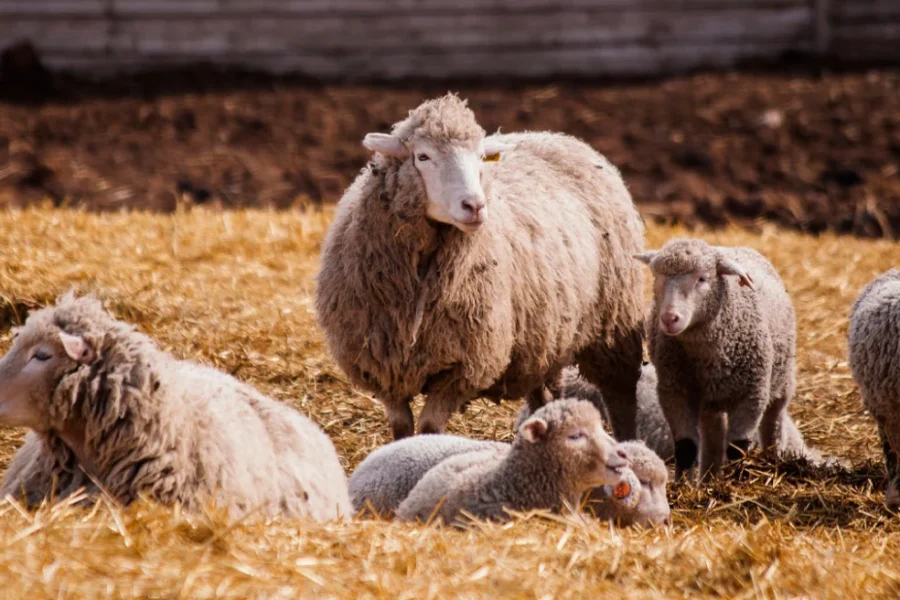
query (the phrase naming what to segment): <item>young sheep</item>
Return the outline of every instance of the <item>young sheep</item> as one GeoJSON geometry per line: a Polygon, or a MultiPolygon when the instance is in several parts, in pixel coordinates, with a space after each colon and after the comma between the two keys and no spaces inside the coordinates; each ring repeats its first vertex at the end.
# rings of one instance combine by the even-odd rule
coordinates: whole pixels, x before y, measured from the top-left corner
{"type": "Polygon", "coordinates": [[[670,511],[666,491],[668,471],[664,462],[656,453],[642,442],[634,441],[620,442],[617,448],[623,452],[629,461],[631,470],[636,477],[637,483],[631,493],[632,498],[619,498],[614,486],[607,485],[596,489],[591,493],[588,503],[588,509],[598,518],[615,521],[619,525],[646,525],[668,524],[670,520],[670,511]]]}
{"type": "Polygon", "coordinates": [[[892,269],[878,277],[865,288],[853,306],[850,318],[849,345],[849,356],[852,373],[859,386],[863,402],[876,421],[885,456],[888,479],[885,502],[890,508],[900,508],[900,465],[897,460],[900,453],[900,269],[892,269]]]}
{"type": "Polygon", "coordinates": [[[658,375],[658,397],[675,441],[676,477],[692,471],[699,443],[701,476],[717,475],[724,462],[729,441],[738,448],[734,455],[747,451],[757,434],[764,450],[778,445],[786,408],[795,391],[795,350],[796,332],[794,308],[777,272],[764,257],[753,249],[716,247],[696,239],[673,239],[660,250],[643,253],[637,257],[649,266],[655,278],[654,301],[648,327],[650,356],[658,375]]]}
{"type": "Polygon", "coordinates": [[[0,424],[32,429],[6,476],[0,492],[33,504],[51,496],[65,497],[82,487],[95,494],[98,486],[125,505],[143,494],[164,505],[179,503],[189,511],[212,499],[236,516],[259,509],[263,514],[280,514],[326,520],[350,514],[345,475],[330,440],[309,418],[214,369],[175,359],[158,348],[151,339],[108,314],[96,299],[68,294],[54,306],[33,313],[15,335],[13,346],[0,362],[0,424]]]}
{"type": "Polygon", "coordinates": [[[590,403],[576,400],[559,400],[541,408],[520,427],[519,436],[506,452],[491,449],[460,454],[445,460],[425,474],[397,509],[398,517],[407,520],[427,520],[434,515],[449,524],[459,522],[464,511],[480,519],[503,520],[509,518],[508,510],[523,511],[535,509],[561,510],[566,502],[577,507],[581,494],[594,487],[618,484],[629,472],[627,459],[603,428],[600,414],[590,403]]]}
{"type": "Polygon", "coordinates": [[[315,307],[332,354],[354,384],[369,390],[384,404],[395,440],[414,433],[410,399],[423,392],[427,397],[417,431],[440,434],[451,415],[477,397],[518,399],[527,395],[534,410],[545,402],[544,383],[554,380],[562,367],[574,361],[607,397],[614,431],[624,437],[634,437],[634,402],[642,351],[642,276],[631,256],[643,248],[643,225],[617,169],[583,142],[561,134],[543,133],[486,136],[465,103],[453,94],[421,104],[387,134],[368,134],[362,143],[376,155],[343,196],[325,241],[315,307]]]}
{"type": "Polygon", "coordinates": [[[472,439],[459,436],[435,434],[406,438],[383,446],[368,455],[359,465],[349,478],[349,492],[354,511],[371,510],[382,517],[393,513],[427,471],[449,457],[474,451],[507,450],[510,444],[472,439]]]}

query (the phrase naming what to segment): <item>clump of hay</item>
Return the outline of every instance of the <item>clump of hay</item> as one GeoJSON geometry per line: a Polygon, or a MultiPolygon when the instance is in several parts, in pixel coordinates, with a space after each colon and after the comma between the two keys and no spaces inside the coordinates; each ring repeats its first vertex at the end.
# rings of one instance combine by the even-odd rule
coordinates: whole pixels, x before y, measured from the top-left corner
{"type": "MultiPolygon", "coordinates": [[[[228,523],[219,512],[191,518],[142,502],[125,510],[103,501],[91,512],[64,504],[31,514],[12,504],[0,504],[0,587],[5,597],[296,597],[579,596],[613,594],[617,597],[750,596],[843,596],[896,594],[900,588],[896,557],[900,551],[900,521],[881,507],[884,472],[874,423],[864,413],[848,369],[845,344],[849,308],[863,284],[895,262],[896,244],[827,236],[813,238],[763,227],[760,234],[734,229],[700,233],[713,243],[756,246],[780,271],[797,307],[799,390],[791,411],[811,445],[849,460],[848,467],[814,468],[802,461],[775,461],[754,455],[726,470],[726,478],[709,486],[672,486],[673,529],[617,530],[583,517],[528,514],[508,525],[474,525],[465,532],[379,521],[324,525],[285,521],[228,523]]],[[[117,315],[134,322],[175,354],[215,365],[298,407],[327,429],[348,471],[391,436],[377,402],[353,390],[328,358],[313,313],[314,275],[331,212],[181,212],[166,217],[142,214],[90,215],[78,212],[35,210],[0,214],[0,235],[9,242],[0,256],[0,347],[9,347],[10,327],[23,319],[28,308],[48,303],[68,287],[97,292],[117,315]]],[[[453,417],[449,431],[474,437],[510,441],[519,405],[475,403],[463,418],[453,417]]],[[[1,430],[0,465],[4,468],[22,437],[21,431],[1,430]]],[[[698,235],[681,229],[650,225],[648,248],[676,235],[698,235]]]]}

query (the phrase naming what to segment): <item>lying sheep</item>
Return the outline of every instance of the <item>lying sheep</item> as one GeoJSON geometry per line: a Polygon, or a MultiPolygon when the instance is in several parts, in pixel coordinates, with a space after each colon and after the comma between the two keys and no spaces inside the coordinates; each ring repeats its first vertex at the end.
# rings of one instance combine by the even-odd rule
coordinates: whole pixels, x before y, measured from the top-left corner
{"type": "Polygon", "coordinates": [[[259,509],[263,514],[280,514],[326,520],[349,514],[350,507],[344,474],[330,439],[314,423],[296,411],[211,368],[175,359],[158,348],[151,339],[108,314],[96,299],[67,294],[56,305],[33,313],[16,333],[12,348],[0,361],[0,424],[31,428],[31,432],[4,479],[0,492],[33,504],[51,496],[66,497],[82,487],[95,494],[98,487],[125,505],[142,495],[166,505],[178,503],[190,510],[211,499],[237,516],[259,509]]]}
{"type": "Polygon", "coordinates": [[[435,516],[448,524],[459,522],[464,512],[481,519],[502,520],[510,518],[508,511],[524,511],[536,509],[561,510],[565,504],[578,506],[581,495],[591,488],[606,485],[615,485],[631,474],[626,456],[616,449],[615,441],[604,431],[599,412],[588,402],[573,400],[559,400],[541,408],[520,427],[519,436],[506,452],[490,448],[483,451],[468,452],[446,459],[426,473],[396,510],[400,519],[425,521],[435,516]]]}
{"type": "Polygon", "coordinates": [[[672,239],[661,250],[643,253],[637,258],[649,265],[655,280],[654,300],[648,327],[650,357],[657,371],[659,401],[673,433],[677,478],[691,471],[700,449],[700,472],[704,477],[718,473],[725,460],[728,442],[736,446],[736,455],[747,451],[757,434],[763,449],[777,446],[787,406],[795,391],[796,368],[795,363],[796,332],[794,308],[779,276],[768,260],[753,249],[714,247],[699,239],[672,239]]]}
{"type": "Polygon", "coordinates": [[[900,466],[897,459],[900,454],[900,269],[892,269],[878,277],[865,288],[853,306],[850,317],[849,346],[849,356],[852,373],[859,386],[864,405],[876,420],[885,456],[888,480],[885,502],[888,507],[900,508],[900,466]]]}
{"type": "Polygon", "coordinates": [[[420,433],[442,433],[449,417],[477,397],[518,399],[527,396],[534,410],[545,402],[544,383],[554,380],[562,367],[574,361],[607,397],[614,430],[623,437],[634,437],[634,400],[642,353],[642,275],[630,257],[643,248],[643,225],[617,169],[583,142],[561,134],[543,133],[486,136],[465,103],[453,94],[421,104],[387,134],[368,134],[362,143],[376,154],[342,198],[325,241],[315,307],[333,356],[354,384],[371,391],[384,404],[395,440],[413,434],[415,425],[409,401],[421,392],[428,396],[417,427],[420,433]]]}
{"type": "Polygon", "coordinates": [[[621,525],[646,525],[668,524],[670,520],[670,512],[666,491],[668,472],[664,461],[641,441],[626,441],[618,444],[617,448],[624,453],[637,480],[637,484],[631,492],[632,498],[620,498],[614,486],[607,485],[593,490],[588,501],[588,509],[597,517],[606,520],[611,520],[621,525]]]}
{"type": "Polygon", "coordinates": [[[393,513],[427,471],[451,456],[476,451],[506,451],[510,444],[478,440],[452,435],[427,435],[403,439],[383,446],[368,455],[359,465],[349,478],[349,492],[354,511],[358,512],[367,509],[385,517],[393,513]]]}

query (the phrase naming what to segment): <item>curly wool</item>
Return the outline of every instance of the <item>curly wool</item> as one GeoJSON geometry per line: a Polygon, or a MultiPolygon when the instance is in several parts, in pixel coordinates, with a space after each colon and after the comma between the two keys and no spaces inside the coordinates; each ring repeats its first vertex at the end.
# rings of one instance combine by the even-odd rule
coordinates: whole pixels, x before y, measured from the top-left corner
{"type": "MultiPolygon", "coordinates": [[[[643,225],[617,170],[583,142],[558,134],[531,133],[494,137],[512,147],[484,173],[484,187],[491,216],[480,230],[470,235],[426,218],[427,200],[422,180],[411,159],[403,161],[377,154],[345,193],[325,241],[315,307],[332,355],[354,384],[372,392],[385,406],[393,425],[410,417],[408,402],[421,392],[444,413],[452,413],[478,397],[518,399],[542,387],[546,379],[574,360],[613,398],[620,399],[613,416],[616,429],[633,431],[634,390],[640,366],[643,312],[641,272],[631,257],[643,247],[643,225]]],[[[447,97],[424,104],[396,127],[400,135],[429,135],[434,144],[442,141],[445,128],[453,136],[477,135],[480,128],[462,101],[447,97]]]]}
{"type": "Polygon", "coordinates": [[[760,420],[768,409],[776,412],[771,443],[777,443],[788,404],[794,394],[796,383],[796,320],[793,306],[781,279],[769,261],[754,249],[711,246],[702,240],[675,239],[666,243],[649,263],[655,278],[667,277],[666,273],[680,274],[705,269],[714,272],[719,259],[729,259],[742,266],[752,277],[754,288],[741,287],[736,277],[719,275],[710,279],[711,291],[704,304],[695,308],[693,324],[678,336],[667,336],[658,328],[660,308],[655,297],[648,322],[649,353],[657,373],[659,402],[672,429],[677,450],[679,439],[690,439],[698,445],[697,416],[700,410],[723,411],[728,415],[729,442],[734,440],[732,432],[746,432],[748,442],[756,435],[760,420]]]}
{"type": "Polygon", "coordinates": [[[415,109],[410,111],[406,119],[395,124],[392,129],[392,135],[407,143],[420,139],[427,139],[438,144],[456,143],[474,149],[485,136],[485,131],[476,121],[474,115],[467,105],[467,101],[455,95],[449,94],[442,97],[427,101],[415,109]]]}
{"type": "Polygon", "coordinates": [[[264,514],[282,514],[326,520],[350,513],[344,474],[330,440],[314,423],[296,411],[211,368],[176,359],[158,349],[153,341],[130,325],[113,319],[96,299],[65,296],[55,306],[32,313],[23,328],[42,329],[48,336],[59,330],[85,338],[95,350],[96,360],[62,377],[49,400],[50,430],[29,435],[7,474],[0,493],[21,496],[33,503],[53,493],[63,498],[83,486],[96,493],[94,481],[119,502],[130,503],[143,494],[162,504],[178,503],[191,510],[210,500],[238,515],[261,508],[264,514]],[[56,432],[74,424],[84,424],[84,455],[89,457],[90,465],[80,464],[75,453],[56,432]]]}

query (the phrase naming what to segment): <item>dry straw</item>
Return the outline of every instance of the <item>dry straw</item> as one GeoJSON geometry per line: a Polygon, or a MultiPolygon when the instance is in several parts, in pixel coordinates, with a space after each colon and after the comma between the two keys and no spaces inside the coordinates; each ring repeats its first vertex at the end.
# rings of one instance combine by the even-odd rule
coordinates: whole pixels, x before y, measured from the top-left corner
{"type": "MultiPolygon", "coordinates": [[[[215,513],[192,517],[143,503],[124,509],[102,501],[91,512],[64,504],[31,514],[12,504],[0,504],[0,597],[258,598],[619,597],[896,597],[900,590],[900,525],[881,506],[883,478],[874,426],[862,409],[846,363],[846,315],[862,284],[898,261],[897,244],[832,237],[811,238],[764,227],[756,233],[733,229],[702,234],[715,243],[751,245],[769,256],[783,275],[797,307],[799,326],[799,393],[791,410],[811,444],[850,460],[850,468],[814,469],[802,463],[750,459],[729,469],[725,480],[710,487],[671,488],[675,525],[667,530],[615,530],[585,517],[524,515],[508,526],[476,524],[464,532],[377,521],[327,525],[280,521],[228,523],[215,513]]],[[[132,321],[178,355],[213,364],[300,408],[328,430],[348,470],[389,437],[380,406],[351,387],[328,357],[313,317],[314,274],[330,213],[184,212],[169,216],[91,214],[36,210],[0,213],[0,234],[7,242],[0,259],[0,345],[9,345],[8,327],[70,286],[99,293],[118,316],[132,321]]],[[[454,417],[450,431],[480,438],[509,440],[519,403],[473,404],[464,418],[454,417]]],[[[0,461],[5,466],[21,439],[21,431],[1,430],[0,461]]],[[[654,248],[683,229],[650,225],[649,245],[654,248]]]]}

